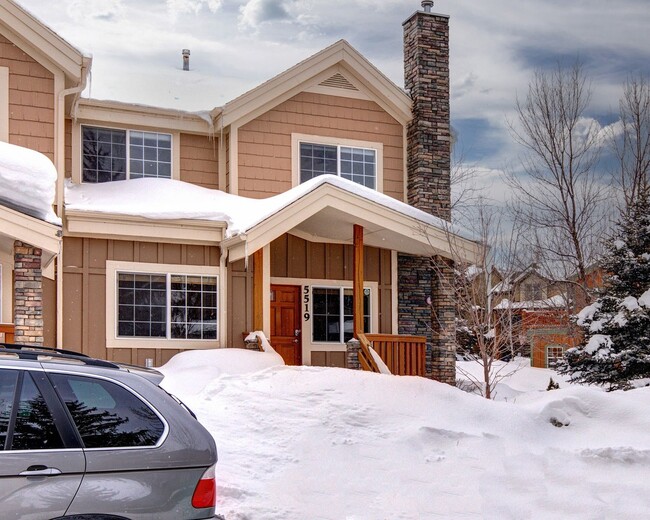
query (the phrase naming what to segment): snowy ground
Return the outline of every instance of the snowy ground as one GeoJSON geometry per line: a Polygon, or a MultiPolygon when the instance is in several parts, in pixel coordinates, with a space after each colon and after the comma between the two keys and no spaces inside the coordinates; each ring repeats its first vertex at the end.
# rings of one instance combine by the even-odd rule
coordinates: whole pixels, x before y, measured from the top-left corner
{"type": "Polygon", "coordinates": [[[225,349],[189,352],[177,356],[161,369],[167,376],[162,385],[183,399],[213,434],[219,447],[218,480],[218,512],[228,520],[286,520],[475,519],[638,519],[650,516],[650,388],[608,393],[594,388],[567,386],[560,378],[561,390],[545,391],[551,372],[522,367],[498,389],[503,401],[490,401],[429,380],[325,368],[283,366],[276,354],[225,349]]]}

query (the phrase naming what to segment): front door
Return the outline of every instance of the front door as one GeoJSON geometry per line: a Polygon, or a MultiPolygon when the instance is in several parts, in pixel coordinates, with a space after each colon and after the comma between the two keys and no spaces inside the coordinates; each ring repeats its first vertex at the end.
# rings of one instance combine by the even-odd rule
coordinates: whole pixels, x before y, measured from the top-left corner
{"type": "Polygon", "coordinates": [[[300,286],[271,285],[271,335],[270,342],[273,347],[283,358],[287,365],[302,365],[301,313],[300,286]]]}

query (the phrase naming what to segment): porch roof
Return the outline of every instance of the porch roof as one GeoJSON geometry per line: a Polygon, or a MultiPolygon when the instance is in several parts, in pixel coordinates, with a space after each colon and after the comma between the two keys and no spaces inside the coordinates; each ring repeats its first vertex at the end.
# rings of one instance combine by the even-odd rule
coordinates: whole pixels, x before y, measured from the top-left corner
{"type": "Polygon", "coordinates": [[[427,255],[437,254],[449,258],[470,262],[476,261],[480,246],[467,231],[439,218],[373,190],[336,176],[322,175],[275,198],[278,204],[271,214],[253,221],[221,244],[228,250],[229,262],[242,259],[285,233],[290,233],[311,241],[322,242],[352,243],[352,229],[355,224],[364,227],[364,243],[370,246],[394,250],[408,254],[427,255]]]}
{"type": "Polygon", "coordinates": [[[0,205],[0,252],[13,255],[13,247],[14,241],[21,241],[42,249],[42,263],[45,268],[58,253],[60,240],[60,227],[2,205],[0,205]]]}

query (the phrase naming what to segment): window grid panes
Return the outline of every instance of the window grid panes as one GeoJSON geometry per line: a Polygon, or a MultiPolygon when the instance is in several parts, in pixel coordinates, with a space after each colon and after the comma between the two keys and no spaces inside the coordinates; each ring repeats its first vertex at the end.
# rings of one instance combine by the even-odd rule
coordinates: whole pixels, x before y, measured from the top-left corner
{"type": "Polygon", "coordinates": [[[154,177],[171,178],[171,135],[158,133],[148,132],[130,131],[129,136],[130,162],[130,178],[154,177]]]}
{"type": "Polygon", "coordinates": [[[376,150],[372,149],[310,143],[300,143],[300,182],[302,183],[321,175],[328,174],[337,175],[370,188],[376,189],[376,174],[377,154],[376,150]]]}
{"type": "Polygon", "coordinates": [[[564,348],[561,346],[546,346],[547,356],[547,368],[555,368],[558,362],[564,355],[564,348]]]}
{"type": "Polygon", "coordinates": [[[172,138],[171,134],[82,126],[82,182],[99,183],[144,177],[171,178],[172,166],[172,138]]]}
{"type": "Polygon", "coordinates": [[[217,288],[216,277],[198,276],[171,275],[171,338],[176,339],[217,339],[217,288]]]}
{"type": "Polygon", "coordinates": [[[216,340],[218,336],[217,323],[218,310],[217,301],[217,276],[143,273],[129,273],[119,272],[117,276],[117,337],[141,337],[175,339],[216,340]]]}
{"type": "MultiPolygon", "coordinates": [[[[351,288],[313,287],[312,292],[312,338],[314,342],[328,342],[341,343],[349,341],[353,336],[353,292],[351,288]]],[[[370,288],[364,288],[364,331],[369,333],[371,324],[370,319],[370,288]]]]}

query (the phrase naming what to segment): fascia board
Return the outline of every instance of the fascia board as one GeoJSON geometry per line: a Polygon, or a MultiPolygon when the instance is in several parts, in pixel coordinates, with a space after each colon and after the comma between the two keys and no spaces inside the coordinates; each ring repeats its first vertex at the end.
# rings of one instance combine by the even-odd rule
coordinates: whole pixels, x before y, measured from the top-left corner
{"type": "Polygon", "coordinates": [[[65,236],[76,236],[136,240],[152,242],[159,242],[210,245],[219,245],[223,238],[223,232],[226,224],[221,222],[189,220],[165,220],[157,221],[140,217],[110,214],[104,213],[67,210],[65,214],[65,236]]]}
{"type": "Polygon", "coordinates": [[[163,109],[110,101],[97,100],[82,98],[78,103],[76,118],[81,121],[109,123],[118,123],[129,125],[149,127],[157,129],[161,128],[196,134],[207,134],[211,131],[208,122],[196,115],[187,112],[163,109]]]}
{"type": "Polygon", "coordinates": [[[19,212],[6,207],[0,206],[0,234],[6,235],[16,240],[24,242],[53,254],[58,254],[60,241],[60,227],[23,214],[19,212]]]}

